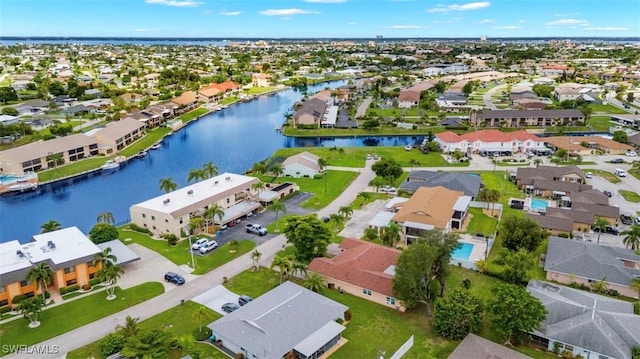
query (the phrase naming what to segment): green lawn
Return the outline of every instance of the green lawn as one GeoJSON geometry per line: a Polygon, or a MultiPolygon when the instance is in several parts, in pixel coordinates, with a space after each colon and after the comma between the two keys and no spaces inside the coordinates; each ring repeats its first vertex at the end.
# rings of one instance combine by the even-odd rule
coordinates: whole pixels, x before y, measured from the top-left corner
{"type": "Polygon", "coordinates": [[[615,184],[621,182],[620,178],[618,177],[614,174],[610,172],[602,170],[588,168],[584,168],[582,169],[586,172],[592,172],[592,174],[596,176],[600,176],[604,178],[610,182],[615,184]]]}
{"type": "MultiPolygon", "coordinates": [[[[330,357],[335,358],[376,358],[379,350],[384,350],[390,357],[410,336],[414,335],[414,345],[403,358],[446,358],[457,346],[458,342],[438,337],[433,331],[422,307],[403,313],[348,294],[342,294],[335,290],[324,289],[320,294],[348,306],[353,316],[342,335],[349,341],[330,357]]],[[[246,294],[255,298],[275,287],[280,283],[278,273],[261,267],[257,272],[245,271],[230,279],[225,285],[230,290],[239,294],[246,294]]],[[[447,280],[448,290],[460,287],[463,279],[471,280],[471,290],[484,300],[492,298],[492,289],[500,280],[458,267],[451,267],[451,274],[447,280]]],[[[554,358],[551,355],[526,347],[515,348],[535,358],[554,358]]],[[[496,341],[498,334],[486,327],[480,335],[496,341]]]]}
{"type": "Polygon", "coordinates": [[[612,105],[608,104],[605,105],[601,104],[591,104],[587,106],[591,108],[592,108],[594,113],[599,112],[613,114],[626,114],[627,112],[612,105]]]}
{"type": "MultiPolygon", "coordinates": [[[[206,315],[202,322],[204,326],[220,318],[221,315],[199,304],[191,301],[187,301],[182,305],[178,305],[139,323],[139,328],[153,328],[162,327],[168,330],[173,336],[178,337],[190,334],[198,328],[198,323],[193,319],[193,313],[202,307],[206,309],[206,315]]],[[[84,359],[92,357],[98,359],[104,358],[100,352],[99,340],[66,354],[68,359],[84,359]]],[[[204,358],[223,359],[228,357],[223,354],[218,350],[211,346],[206,344],[195,344],[202,352],[204,358]]],[[[183,358],[186,354],[179,350],[172,350],[169,357],[171,359],[183,358]]]]}
{"type": "Polygon", "coordinates": [[[189,112],[183,114],[179,117],[182,121],[183,123],[187,123],[198,117],[203,115],[209,111],[208,109],[200,107],[193,110],[189,112]]]}
{"type": "MultiPolygon", "coordinates": [[[[126,244],[137,243],[146,247],[156,252],[170,260],[177,265],[181,265],[186,264],[190,266],[191,262],[191,256],[188,251],[189,247],[189,240],[181,240],[176,246],[169,246],[167,241],[163,240],[156,240],[142,233],[127,230],[119,229],[120,239],[126,244]],[[127,237],[131,240],[126,241],[127,237]]],[[[250,240],[239,240],[239,245],[234,253],[230,253],[230,248],[228,243],[214,250],[205,256],[194,255],[196,268],[193,274],[204,274],[254,249],[256,243],[250,240]]],[[[204,236],[192,236],[192,244],[195,240],[204,236]]],[[[222,236],[226,235],[223,232],[222,236]]]]}
{"type": "Polygon", "coordinates": [[[227,106],[236,102],[239,101],[239,98],[234,96],[230,96],[219,101],[219,102],[221,105],[225,105],[227,106]]]}
{"type": "Polygon", "coordinates": [[[120,152],[120,155],[124,156],[129,157],[134,155],[142,150],[145,150],[157,142],[170,132],[171,132],[171,129],[167,127],[158,127],[148,131],[146,135],[142,138],[127,147],[120,152]]]}
{"type": "MultiPolygon", "coordinates": [[[[122,291],[118,286],[115,292],[117,299],[112,301],[106,300],[106,292],[101,292],[43,311],[39,317],[41,325],[34,329],[28,328],[28,320],[21,319],[0,325],[0,343],[15,345],[32,345],[72,330],[150,299],[163,293],[165,288],[161,282],[148,282],[122,291]]],[[[8,354],[3,351],[0,356],[8,354]]]]}
{"type": "Polygon", "coordinates": [[[631,174],[631,175],[640,180],[640,169],[632,168],[627,171],[627,173],[631,174]]]}
{"type": "Polygon", "coordinates": [[[325,159],[330,166],[354,167],[360,168],[364,167],[367,154],[377,154],[382,158],[392,158],[398,162],[403,167],[468,167],[469,163],[455,164],[450,164],[444,159],[440,153],[432,153],[424,154],[417,149],[406,151],[403,147],[385,146],[379,147],[351,147],[343,148],[344,152],[341,154],[336,148],[318,147],[296,148],[292,148],[278,149],[271,157],[287,157],[305,151],[307,151],[325,159]],[[417,164],[413,164],[411,160],[417,161],[417,164]]]}
{"type": "Polygon", "coordinates": [[[482,208],[469,208],[469,214],[473,216],[469,224],[466,232],[472,234],[481,233],[485,235],[493,236],[497,225],[497,219],[489,216],[484,213],[482,208]]]}
{"type": "Polygon", "coordinates": [[[243,92],[250,95],[255,95],[270,92],[278,89],[278,87],[272,86],[270,87],[253,87],[248,89],[244,89],[243,92]]]}
{"type": "Polygon", "coordinates": [[[623,196],[625,200],[636,203],[640,202],[640,195],[636,192],[625,190],[619,190],[618,192],[623,196]]]}
{"type": "Polygon", "coordinates": [[[94,157],[77,161],[48,170],[40,172],[38,172],[38,179],[40,182],[44,182],[79,174],[87,171],[96,169],[103,165],[108,160],[112,157],[99,156],[94,157]]]}
{"type": "Polygon", "coordinates": [[[588,122],[591,127],[592,127],[594,131],[608,131],[610,126],[612,125],[611,122],[611,118],[608,116],[591,116],[588,122]]]}
{"type": "Polygon", "coordinates": [[[397,127],[387,127],[387,126],[376,129],[352,128],[331,128],[305,129],[293,128],[289,126],[284,127],[284,134],[288,136],[297,137],[310,137],[325,136],[340,137],[363,136],[406,135],[425,135],[432,131],[433,134],[443,132],[446,130],[443,126],[425,126],[419,125],[418,129],[409,129],[397,127]]]}
{"type": "MultiPolygon", "coordinates": [[[[344,171],[340,171],[326,170],[326,192],[325,189],[325,179],[283,177],[278,179],[278,183],[287,182],[294,182],[300,187],[300,191],[307,192],[315,195],[301,205],[305,208],[316,210],[325,207],[342,193],[355,179],[359,174],[358,172],[344,171]]],[[[264,182],[273,182],[274,178],[269,176],[260,176],[260,180],[264,182]]]]}

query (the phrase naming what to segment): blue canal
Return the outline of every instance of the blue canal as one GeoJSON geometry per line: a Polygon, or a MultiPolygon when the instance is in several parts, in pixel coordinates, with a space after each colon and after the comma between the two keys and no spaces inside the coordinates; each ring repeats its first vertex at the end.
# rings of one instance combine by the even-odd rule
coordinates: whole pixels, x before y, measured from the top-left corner
{"type": "MultiPolygon", "coordinates": [[[[119,225],[129,220],[129,207],[133,204],[160,195],[159,179],[170,177],[181,187],[187,184],[187,176],[190,169],[199,168],[205,163],[211,161],[218,167],[219,172],[243,173],[255,163],[271,156],[277,149],[285,147],[309,147],[400,146],[421,141],[423,137],[403,136],[336,138],[321,137],[313,138],[293,138],[283,136],[273,129],[283,123],[283,116],[302,95],[299,91],[292,89],[270,96],[263,96],[249,102],[235,104],[224,110],[203,117],[165,139],[160,149],[149,151],[147,158],[131,160],[115,172],[93,174],[42,186],[35,192],[0,199],[0,243],[16,239],[24,243],[40,231],[40,225],[52,219],[58,221],[63,227],[77,226],[86,234],[95,223],[97,215],[102,212],[111,212],[119,225]]],[[[344,85],[344,80],[308,87],[310,93],[329,87],[333,88],[344,85]]]]}

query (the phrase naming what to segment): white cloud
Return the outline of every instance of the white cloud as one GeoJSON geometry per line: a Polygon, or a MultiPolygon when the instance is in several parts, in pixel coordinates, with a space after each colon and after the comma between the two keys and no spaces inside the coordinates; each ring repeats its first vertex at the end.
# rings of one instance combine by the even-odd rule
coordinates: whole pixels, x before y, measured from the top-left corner
{"type": "Polygon", "coordinates": [[[132,30],[135,32],[156,32],[157,30],[158,29],[142,28],[137,28],[132,30]]]}
{"type": "Polygon", "coordinates": [[[417,29],[424,28],[423,26],[417,25],[394,25],[387,27],[390,29],[417,29]]]}
{"type": "Polygon", "coordinates": [[[625,31],[629,30],[629,28],[623,27],[585,27],[584,30],[593,31],[625,31]]]}
{"type": "Polygon", "coordinates": [[[310,14],[319,14],[319,12],[310,10],[305,10],[297,8],[291,8],[287,9],[271,9],[265,10],[258,12],[262,15],[267,16],[287,16],[291,15],[310,14]]]}
{"type": "Polygon", "coordinates": [[[486,24],[495,22],[495,20],[488,19],[484,19],[479,21],[475,22],[478,24],[486,24]]]}
{"type": "Polygon", "coordinates": [[[345,0],[305,0],[305,2],[314,3],[343,3],[347,1],[345,0]]]}
{"type": "Polygon", "coordinates": [[[192,0],[146,0],[144,1],[148,4],[154,4],[170,6],[177,7],[195,7],[199,6],[203,4],[203,2],[196,1],[192,0]]]}
{"type": "Polygon", "coordinates": [[[221,12],[221,15],[228,16],[237,16],[241,14],[241,12],[239,11],[228,11],[224,12],[221,12]]]}
{"type": "Polygon", "coordinates": [[[357,22],[350,22],[346,24],[349,25],[353,25],[351,26],[355,25],[359,25],[358,24],[357,22]]]}
{"type": "Polygon", "coordinates": [[[503,29],[510,30],[515,29],[519,29],[523,28],[520,26],[509,25],[505,26],[495,26],[492,28],[497,29],[503,29]]]}
{"type": "Polygon", "coordinates": [[[584,26],[588,25],[588,21],[586,20],[572,19],[558,19],[560,20],[551,21],[546,23],[545,25],[550,26],[574,26],[579,25],[584,26]]]}
{"type": "Polygon", "coordinates": [[[525,23],[528,21],[524,20],[522,20],[522,19],[517,22],[521,23],[525,23]]]}
{"type": "Polygon", "coordinates": [[[458,4],[453,4],[448,6],[442,5],[436,5],[436,7],[427,10],[427,12],[432,13],[444,12],[457,11],[464,11],[477,10],[489,7],[491,3],[487,1],[481,2],[473,2],[460,5],[458,4]]]}

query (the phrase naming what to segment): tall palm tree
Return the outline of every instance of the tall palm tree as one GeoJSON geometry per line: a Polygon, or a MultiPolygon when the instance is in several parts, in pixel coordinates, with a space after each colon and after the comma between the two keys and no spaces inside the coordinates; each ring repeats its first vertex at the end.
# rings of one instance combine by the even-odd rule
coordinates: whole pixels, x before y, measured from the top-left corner
{"type": "Polygon", "coordinates": [[[330,222],[333,222],[334,232],[337,232],[340,225],[341,225],[344,223],[345,219],[344,217],[338,214],[334,213],[329,216],[330,222]]]}
{"type": "Polygon", "coordinates": [[[188,174],[187,181],[188,182],[192,182],[190,181],[195,180],[195,182],[197,182],[206,178],[207,176],[204,170],[202,169],[191,169],[188,174]]]}
{"type": "Polygon", "coordinates": [[[97,218],[97,222],[100,223],[106,223],[111,224],[113,225],[115,223],[115,219],[112,213],[113,212],[102,212],[98,214],[97,218]]]}
{"type": "Polygon", "coordinates": [[[591,289],[596,292],[599,293],[603,293],[607,292],[608,288],[606,281],[605,283],[606,278],[603,278],[603,279],[599,281],[595,281],[591,283],[591,289]]]}
{"type": "Polygon", "coordinates": [[[279,271],[280,284],[282,281],[282,279],[286,273],[290,270],[291,266],[291,262],[288,257],[283,257],[276,255],[274,258],[270,267],[271,271],[274,267],[278,267],[279,271]]]}
{"type": "Polygon", "coordinates": [[[207,178],[211,178],[219,174],[218,171],[218,169],[211,161],[204,164],[202,169],[207,178]]]}
{"type": "Polygon", "coordinates": [[[117,265],[112,265],[101,268],[98,272],[98,278],[104,282],[106,288],[107,294],[107,299],[112,300],[116,298],[115,293],[115,285],[120,277],[124,272],[121,266],[117,265]]]}
{"type": "Polygon", "coordinates": [[[61,224],[58,222],[54,220],[50,220],[40,226],[41,230],[41,233],[46,233],[56,231],[60,229],[61,229],[61,224]]]}
{"type": "Polygon", "coordinates": [[[634,224],[626,230],[620,233],[623,235],[627,235],[623,239],[623,244],[625,244],[625,247],[629,248],[632,250],[640,249],[640,226],[634,224]]]}
{"type": "Polygon", "coordinates": [[[536,167],[536,168],[542,163],[542,159],[538,158],[537,158],[533,160],[533,162],[536,167]]]}
{"type": "Polygon", "coordinates": [[[266,165],[264,161],[255,162],[251,169],[251,173],[256,174],[264,174],[266,171],[267,170],[266,165]]]}
{"type": "Polygon", "coordinates": [[[362,191],[363,192],[359,192],[357,196],[358,197],[362,199],[361,206],[361,208],[363,204],[371,198],[371,194],[370,192],[362,191]]]}
{"type": "Polygon", "coordinates": [[[46,262],[40,262],[29,270],[26,276],[26,280],[29,282],[35,282],[41,291],[42,293],[42,299],[46,301],[45,292],[47,287],[51,282],[53,278],[54,274],[53,270],[50,268],[46,262]]]}
{"type": "Polygon", "coordinates": [[[127,315],[125,318],[125,322],[124,325],[118,325],[116,328],[124,338],[126,338],[134,336],[138,333],[139,330],[138,325],[140,318],[127,315]]]}
{"type": "Polygon", "coordinates": [[[383,178],[379,177],[375,177],[375,178],[371,180],[368,184],[370,186],[375,188],[376,192],[378,192],[380,187],[384,186],[385,184],[385,182],[383,178]]]}
{"type": "Polygon", "coordinates": [[[638,294],[638,298],[640,298],[640,278],[634,278],[631,282],[630,287],[635,290],[638,294]]]}
{"type": "Polygon", "coordinates": [[[284,170],[281,164],[279,163],[274,163],[269,170],[272,174],[274,178],[274,181],[276,181],[278,177],[280,177],[283,173],[284,175],[284,170]]]}
{"type": "Polygon", "coordinates": [[[597,244],[599,244],[600,236],[603,231],[605,231],[607,225],[609,225],[609,222],[605,219],[601,217],[597,217],[593,227],[598,230],[597,244]]]}
{"type": "Polygon", "coordinates": [[[166,193],[168,193],[177,189],[177,184],[173,181],[171,177],[167,177],[169,178],[161,178],[159,181],[159,189],[165,192],[166,193]]]}
{"type": "Polygon", "coordinates": [[[286,213],[286,207],[284,203],[278,199],[273,201],[271,205],[270,204],[269,209],[275,212],[276,222],[276,232],[280,232],[279,228],[278,217],[279,212],[283,212],[286,213]]]}
{"type": "Polygon", "coordinates": [[[192,318],[198,322],[199,326],[199,330],[201,333],[202,329],[202,322],[207,316],[208,312],[206,307],[204,306],[200,306],[199,308],[192,313],[192,318]]]}
{"type": "Polygon", "coordinates": [[[291,265],[291,268],[293,275],[300,276],[300,277],[304,275],[305,276],[307,275],[307,271],[308,267],[303,263],[295,261],[293,261],[291,265]]]}
{"type": "Polygon", "coordinates": [[[205,225],[205,220],[201,217],[195,217],[190,219],[189,225],[189,229],[191,234],[194,234],[205,225]]]}
{"type": "Polygon", "coordinates": [[[324,278],[324,277],[315,272],[311,272],[307,277],[303,283],[303,286],[308,289],[314,292],[319,292],[326,286],[326,282],[324,278]]]}
{"type": "Polygon", "coordinates": [[[317,161],[318,166],[321,172],[325,172],[323,174],[324,184],[324,192],[322,193],[326,194],[327,192],[327,173],[324,171],[328,163],[327,162],[324,158],[319,158],[317,161]]]}
{"type": "Polygon", "coordinates": [[[256,249],[251,253],[251,257],[253,262],[253,266],[257,268],[262,255],[263,254],[256,249]]]}
{"type": "Polygon", "coordinates": [[[215,203],[208,208],[204,211],[203,216],[207,219],[206,222],[206,226],[207,226],[206,230],[208,234],[208,228],[209,218],[213,224],[214,224],[216,216],[219,220],[219,223],[222,224],[222,220],[224,217],[225,213],[222,207],[218,206],[218,205],[219,204],[215,203]]]}
{"type": "Polygon", "coordinates": [[[401,238],[402,227],[395,222],[391,220],[388,225],[384,228],[384,232],[381,238],[385,245],[392,246],[399,242],[401,238]]]}
{"type": "Polygon", "coordinates": [[[344,217],[346,219],[350,218],[353,213],[353,209],[349,206],[343,206],[339,208],[338,213],[344,217]]]}
{"type": "Polygon", "coordinates": [[[259,181],[251,185],[252,190],[257,191],[259,198],[259,194],[266,188],[265,184],[261,181],[259,181]]]}
{"type": "Polygon", "coordinates": [[[116,264],[117,260],[117,257],[113,254],[112,253],[112,248],[108,247],[101,252],[96,253],[94,256],[94,262],[96,263],[100,263],[100,267],[102,268],[116,264]]]}

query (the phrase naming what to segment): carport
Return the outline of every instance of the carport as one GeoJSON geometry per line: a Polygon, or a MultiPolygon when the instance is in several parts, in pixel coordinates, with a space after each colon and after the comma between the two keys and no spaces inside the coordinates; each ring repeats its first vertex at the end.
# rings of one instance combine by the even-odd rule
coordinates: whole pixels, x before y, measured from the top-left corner
{"type": "Polygon", "coordinates": [[[222,285],[219,285],[197,296],[192,299],[193,301],[206,306],[211,309],[224,316],[224,315],[229,314],[224,312],[221,308],[223,304],[228,303],[238,303],[238,299],[239,295],[232,292],[222,285]]]}

